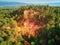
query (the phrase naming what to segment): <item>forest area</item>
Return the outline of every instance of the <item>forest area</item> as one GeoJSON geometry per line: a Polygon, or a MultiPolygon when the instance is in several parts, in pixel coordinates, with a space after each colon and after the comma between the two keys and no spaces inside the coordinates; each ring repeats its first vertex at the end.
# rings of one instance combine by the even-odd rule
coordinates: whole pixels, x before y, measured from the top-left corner
{"type": "Polygon", "coordinates": [[[18,8],[0,8],[0,45],[60,45],[60,7],[58,6],[37,6],[31,5],[29,6],[22,6],[18,8]]]}

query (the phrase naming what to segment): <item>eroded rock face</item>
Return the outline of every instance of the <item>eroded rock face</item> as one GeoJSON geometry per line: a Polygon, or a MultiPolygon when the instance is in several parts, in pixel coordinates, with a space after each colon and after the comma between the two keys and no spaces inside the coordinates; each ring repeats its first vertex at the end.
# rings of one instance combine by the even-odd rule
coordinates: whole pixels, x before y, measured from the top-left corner
{"type": "Polygon", "coordinates": [[[17,31],[15,31],[17,35],[19,34],[27,36],[29,39],[32,35],[32,37],[37,37],[38,35],[38,31],[39,29],[43,29],[45,26],[44,27],[44,22],[40,22],[40,25],[36,24],[36,22],[35,21],[30,19],[26,19],[23,23],[23,25],[21,25],[21,26],[16,28],[17,31]]]}
{"type": "Polygon", "coordinates": [[[25,10],[24,13],[24,15],[30,15],[31,14],[31,10],[25,10]]]}
{"type": "MultiPolygon", "coordinates": [[[[45,27],[44,24],[45,26],[44,22],[41,22],[38,24],[37,25],[35,19],[33,19],[35,15],[36,15],[36,16],[40,14],[40,11],[36,10],[25,10],[24,12],[23,19],[25,19],[24,22],[22,19],[21,22],[23,21],[23,24],[24,25],[20,25],[20,27],[16,29],[18,31],[17,34],[17,36],[19,31],[21,33],[19,34],[24,35],[28,37],[29,39],[31,36],[36,37],[37,37],[38,31],[39,29],[43,29],[45,27]]],[[[21,24],[20,22],[19,24],[21,24]]],[[[37,16],[37,18],[38,18],[38,17],[37,16]]]]}
{"type": "Polygon", "coordinates": [[[29,18],[33,18],[36,14],[36,16],[39,15],[40,15],[41,11],[37,10],[25,10],[24,13],[24,17],[25,19],[29,18]]]}
{"type": "Polygon", "coordinates": [[[25,10],[24,13],[24,18],[28,18],[29,16],[30,14],[31,16],[31,10],[25,10]]]}

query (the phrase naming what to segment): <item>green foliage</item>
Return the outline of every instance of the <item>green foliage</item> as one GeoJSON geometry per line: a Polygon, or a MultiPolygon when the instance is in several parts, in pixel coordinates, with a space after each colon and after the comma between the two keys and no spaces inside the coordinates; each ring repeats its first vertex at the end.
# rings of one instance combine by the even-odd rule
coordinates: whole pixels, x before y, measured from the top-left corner
{"type": "Polygon", "coordinates": [[[39,44],[44,45],[56,45],[58,41],[59,45],[60,43],[60,7],[55,6],[57,7],[51,6],[36,6],[33,5],[29,6],[22,6],[19,8],[14,8],[10,9],[8,8],[9,9],[1,8],[0,9],[0,45],[23,45],[23,42],[26,40],[27,41],[32,45],[41,45],[39,44]],[[20,20],[23,21],[20,19],[24,19],[22,18],[23,16],[24,10],[28,10],[26,9],[31,10],[29,9],[35,10],[39,10],[40,12],[40,14],[36,14],[39,16],[34,16],[34,18],[33,18],[36,22],[38,25],[40,21],[46,22],[45,23],[45,28],[44,29],[40,29],[39,28],[38,37],[33,37],[29,38],[24,36],[25,37],[21,36],[24,38],[22,38],[13,34],[14,30],[17,26],[17,22],[20,20]],[[15,38],[15,37],[19,39],[19,41],[18,42],[14,42],[10,41],[11,39],[15,38]],[[7,30],[9,29],[6,29],[6,27],[10,27],[12,29],[7,30]],[[40,16],[43,18],[38,17],[40,16]]]}

